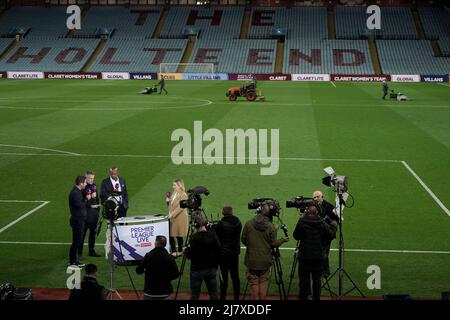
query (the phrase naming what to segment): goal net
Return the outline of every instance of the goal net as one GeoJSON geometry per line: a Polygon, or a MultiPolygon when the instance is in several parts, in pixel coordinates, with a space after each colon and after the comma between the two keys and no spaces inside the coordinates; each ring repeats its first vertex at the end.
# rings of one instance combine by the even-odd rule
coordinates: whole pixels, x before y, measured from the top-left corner
{"type": "Polygon", "coordinates": [[[160,66],[160,73],[201,73],[210,74],[214,73],[214,64],[212,63],[161,63],[160,66]]]}

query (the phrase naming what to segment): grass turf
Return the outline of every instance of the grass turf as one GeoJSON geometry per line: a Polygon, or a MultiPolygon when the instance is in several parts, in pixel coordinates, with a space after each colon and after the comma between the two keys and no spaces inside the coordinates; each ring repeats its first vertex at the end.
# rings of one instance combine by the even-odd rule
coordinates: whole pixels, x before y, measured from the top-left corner
{"type": "MultiPolygon", "coordinates": [[[[254,197],[274,197],[282,203],[297,195],[310,196],[315,189],[325,190],[325,197],[332,201],[335,194],[322,185],[323,168],[330,165],[340,174],[349,175],[350,191],[355,199],[355,207],[345,209],[344,231],[346,248],[364,250],[345,252],[345,269],[366,295],[408,293],[418,297],[439,298],[441,292],[450,290],[450,246],[449,237],[450,219],[400,161],[404,160],[446,206],[450,207],[448,182],[450,178],[450,87],[446,84],[390,84],[394,88],[410,95],[411,101],[381,100],[381,85],[368,83],[330,83],[258,82],[268,100],[264,103],[228,102],[224,94],[226,89],[239,82],[167,81],[168,95],[141,96],[137,93],[148,83],[138,81],[22,80],[0,80],[0,178],[3,182],[0,200],[45,200],[49,203],[21,221],[0,233],[0,282],[10,281],[17,286],[46,287],[65,287],[67,257],[71,235],[68,220],[67,196],[75,176],[90,168],[97,173],[97,183],[107,175],[107,168],[115,164],[127,180],[130,196],[130,215],[166,213],[165,192],[171,189],[171,180],[182,177],[188,187],[206,185],[212,193],[203,199],[207,215],[216,219],[223,204],[232,205],[243,223],[255,215],[245,207],[254,197]],[[175,143],[170,141],[171,132],[179,127],[192,131],[194,120],[203,120],[203,128],[233,129],[237,128],[280,129],[280,168],[277,175],[260,176],[260,165],[173,165],[169,156],[175,143]],[[381,267],[381,290],[368,290],[366,270],[371,264],[381,267]],[[390,252],[386,250],[437,251],[442,253],[390,252]],[[9,242],[48,242],[53,244],[13,243],[9,242]],[[391,162],[357,161],[362,160],[397,160],[391,162]],[[54,150],[33,149],[29,146],[54,150]]],[[[0,229],[41,203],[0,202],[0,229]]],[[[286,287],[289,280],[295,241],[291,239],[280,252],[286,287]]],[[[108,268],[105,259],[87,257],[84,262],[95,262],[100,268],[100,282],[108,286],[108,268]]],[[[120,266],[114,276],[116,288],[131,288],[125,269],[120,266]]],[[[295,209],[284,209],[283,219],[292,233],[298,218],[295,209]]],[[[189,291],[188,264],[181,285],[181,290],[189,291]]],[[[137,288],[143,288],[143,278],[130,269],[137,288]]],[[[331,271],[337,267],[337,252],[331,251],[331,271]]],[[[241,254],[242,291],[245,286],[243,259],[245,250],[241,254]]],[[[290,293],[297,293],[297,273],[290,293]]],[[[269,291],[277,293],[273,279],[269,291]]],[[[103,243],[105,237],[102,231],[97,243],[103,243]]],[[[331,285],[336,289],[337,277],[331,285]]]]}

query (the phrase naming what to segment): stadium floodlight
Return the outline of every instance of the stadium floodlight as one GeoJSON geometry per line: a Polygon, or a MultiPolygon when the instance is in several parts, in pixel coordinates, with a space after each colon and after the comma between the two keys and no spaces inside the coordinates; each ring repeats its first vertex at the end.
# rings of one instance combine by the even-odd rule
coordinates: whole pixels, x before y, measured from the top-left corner
{"type": "Polygon", "coordinates": [[[210,74],[214,74],[215,65],[212,63],[161,63],[159,73],[193,73],[210,74]]]}

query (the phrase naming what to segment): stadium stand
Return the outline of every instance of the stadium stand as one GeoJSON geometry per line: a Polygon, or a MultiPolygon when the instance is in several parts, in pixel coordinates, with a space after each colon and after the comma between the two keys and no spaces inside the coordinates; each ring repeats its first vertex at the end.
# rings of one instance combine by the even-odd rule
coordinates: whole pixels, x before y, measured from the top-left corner
{"type": "Polygon", "coordinates": [[[140,8],[135,8],[129,9],[125,8],[97,7],[91,7],[87,12],[84,20],[82,29],[75,32],[75,36],[91,36],[96,34],[99,28],[114,29],[113,37],[118,38],[125,38],[129,39],[150,37],[153,33],[159,20],[162,11],[160,7],[140,8]]]}
{"type": "Polygon", "coordinates": [[[109,39],[104,47],[88,71],[95,72],[159,72],[159,63],[178,63],[180,62],[187,43],[187,39],[131,39],[127,40],[123,39],[109,39]]]}
{"type": "Polygon", "coordinates": [[[218,38],[237,39],[239,38],[242,21],[244,14],[244,7],[233,7],[229,8],[223,7],[204,8],[192,7],[177,7],[175,8],[171,8],[161,33],[161,38],[180,38],[183,34],[183,30],[186,28],[196,28],[199,32],[201,38],[218,38]]]}
{"type": "Polygon", "coordinates": [[[450,36],[448,37],[441,37],[439,41],[438,42],[440,48],[443,56],[448,57],[450,57],[450,36]]]}
{"type": "Polygon", "coordinates": [[[380,60],[384,73],[391,74],[446,74],[450,73],[450,58],[444,57],[434,57],[430,41],[426,40],[399,40],[395,41],[379,40],[377,43],[380,60]]]}
{"type": "Polygon", "coordinates": [[[441,37],[450,37],[450,14],[442,8],[436,7],[418,7],[418,10],[426,36],[430,39],[438,39],[441,37]]]}
{"type": "MultiPolygon", "coordinates": [[[[397,7],[393,8],[389,7],[381,7],[381,14],[382,18],[381,23],[381,30],[376,31],[376,35],[384,39],[418,39],[418,34],[414,22],[413,16],[410,8],[402,7],[397,7]]],[[[368,36],[372,33],[367,28],[366,22],[367,20],[366,7],[347,7],[339,6],[335,8],[336,33],[337,39],[359,39],[364,36],[368,36]]]]}
{"type": "Polygon", "coordinates": [[[268,8],[253,8],[248,36],[250,38],[256,39],[261,38],[270,38],[271,32],[273,28],[281,28],[286,30],[287,34],[286,39],[308,38],[327,39],[327,13],[326,8],[322,7],[304,8],[280,8],[270,7],[268,8]]]}
{"type": "Polygon", "coordinates": [[[276,48],[277,40],[257,40],[211,39],[205,39],[197,42],[193,49],[193,53],[189,62],[192,63],[215,63],[215,72],[236,73],[274,73],[276,48]]]}
{"type": "Polygon", "coordinates": [[[14,28],[31,29],[27,34],[27,37],[44,36],[48,38],[54,38],[63,37],[67,34],[66,23],[66,7],[61,8],[27,7],[13,7],[5,12],[1,17],[0,26],[0,36],[4,36],[9,34],[14,28]]]}
{"type": "Polygon", "coordinates": [[[0,57],[2,53],[6,50],[13,40],[14,39],[8,38],[0,38],[0,57]]]}
{"type": "Polygon", "coordinates": [[[6,55],[0,62],[0,70],[23,71],[57,71],[72,72],[79,71],[87,60],[92,54],[96,47],[99,41],[98,39],[51,39],[33,38],[27,37],[18,43],[15,48],[6,55]]]}
{"type": "Polygon", "coordinates": [[[321,41],[305,40],[291,40],[286,43],[283,71],[285,73],[310,73],[319,74],[323,73],[344,74],[373,74],[374,72],[368,45],[367,41],[359,40],[325,40],[321,41]]]}

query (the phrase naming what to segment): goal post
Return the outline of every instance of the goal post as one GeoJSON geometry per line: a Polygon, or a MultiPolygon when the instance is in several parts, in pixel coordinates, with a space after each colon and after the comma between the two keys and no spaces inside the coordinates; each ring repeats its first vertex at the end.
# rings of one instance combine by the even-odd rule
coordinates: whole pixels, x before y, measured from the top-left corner
{"type": "Polygon", "coordinates": [[[159,72],[163,74],[166,73],[196,73],[209,74],[213,74],[215,67],[213,63],[161,63],[159,67],[159,72]]]}

